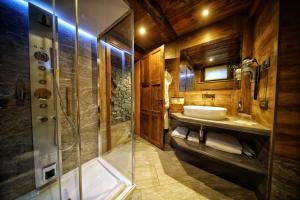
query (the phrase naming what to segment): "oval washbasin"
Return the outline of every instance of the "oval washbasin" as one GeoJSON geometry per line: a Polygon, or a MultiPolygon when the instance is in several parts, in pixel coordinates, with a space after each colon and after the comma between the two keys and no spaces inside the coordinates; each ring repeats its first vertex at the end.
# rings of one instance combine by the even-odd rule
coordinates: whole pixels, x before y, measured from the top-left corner
{"type": "Polygon", "coordinates": [[[215,120],[222,120],[226,118],[227,108],[220,107],[204,106],[184,106],[184,114],[191,117],[204,119],[215,120]]]}

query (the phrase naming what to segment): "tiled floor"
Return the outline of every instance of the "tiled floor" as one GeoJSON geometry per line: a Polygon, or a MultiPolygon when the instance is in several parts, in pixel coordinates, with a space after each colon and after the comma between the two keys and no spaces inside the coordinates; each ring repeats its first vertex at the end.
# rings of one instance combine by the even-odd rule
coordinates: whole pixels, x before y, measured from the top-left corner
{"type": "Polygon", "coordinates": [[[136,138],[135,143],[135,182],[137,186],[133,194],[129,199],[138,200],[145,200],[149,199],[154,200],[176,200],[189,199],[194,200],[198,199],[223,200],[225,199],[246,200],[256,199],[254,192],[248,190],[239,186],[200,169],[178,159],[170,146],[168,144],[165,151],[159,149],[140,138],[136,138]]]}

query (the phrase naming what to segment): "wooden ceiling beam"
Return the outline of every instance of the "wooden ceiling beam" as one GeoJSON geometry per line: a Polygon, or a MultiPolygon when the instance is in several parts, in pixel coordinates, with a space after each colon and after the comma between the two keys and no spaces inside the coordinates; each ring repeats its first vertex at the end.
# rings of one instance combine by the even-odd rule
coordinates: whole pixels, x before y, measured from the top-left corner
{"type": "Polygon", "coordinates": [[[155,21],[159,28],[163,29],[162,31],[165,33],[166,37],[170,40],[175,40],[177,39],[177,35],[172,26],[163,12],[163,11],[159,4],[156,0],[138,0],[138,2],[146,11],[153,19],[155,21]]]}
{"type": "Polygon", "coordinates": [[[134,50],[138,52],[143,54],[144,52],[145,54],[145,51],[142,47],[138,46],[135,42],[134,46],[134,50]]]}
{"type": "Polygon", "coordinates": [[[185,59],[192,67],[194,65],[193,61],[189,56],[187,52],[188,51],[183,51],[182,54],[183,59],[185,59]]]}

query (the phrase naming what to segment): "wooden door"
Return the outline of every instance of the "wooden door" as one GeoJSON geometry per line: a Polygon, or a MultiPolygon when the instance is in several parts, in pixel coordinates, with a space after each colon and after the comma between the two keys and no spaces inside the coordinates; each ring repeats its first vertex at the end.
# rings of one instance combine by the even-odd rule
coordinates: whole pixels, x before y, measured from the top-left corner
{"type": "Polygon", "coordinates": [[[140,132],[142,137],[158,147],[162,149],[164,148],[163,119],[164,111],[164,50],[164,45],[147,54],[141,61],[141,92],[140,127],[140,132]]]}

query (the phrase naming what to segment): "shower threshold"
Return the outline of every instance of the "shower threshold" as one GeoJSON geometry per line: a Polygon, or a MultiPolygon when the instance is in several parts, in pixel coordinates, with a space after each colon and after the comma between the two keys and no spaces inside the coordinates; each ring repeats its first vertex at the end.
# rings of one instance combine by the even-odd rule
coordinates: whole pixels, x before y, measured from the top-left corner
{"type": "MultiPolygon", "coordinates": [[[[105,160],[101,158],[95,158],[87,162],[82,165],[82,178],[83,200],[100,200],[119,199],[117,200],[125,199],[134,189],[135,185],[131,184],[131,181],[123,175],[105,160]]],[[[79,195],[79,187],[78,172],[78,168],[76,168],[63,175],[61,178],[61,186],[62,200],[80,200],[79,195]]],[[[57,181],[42,189],[38,191],[33,191],[17,199],[18,200],[56,200],[60,199],[59,189],[59,185],[58,181],[57,181]]]]}

